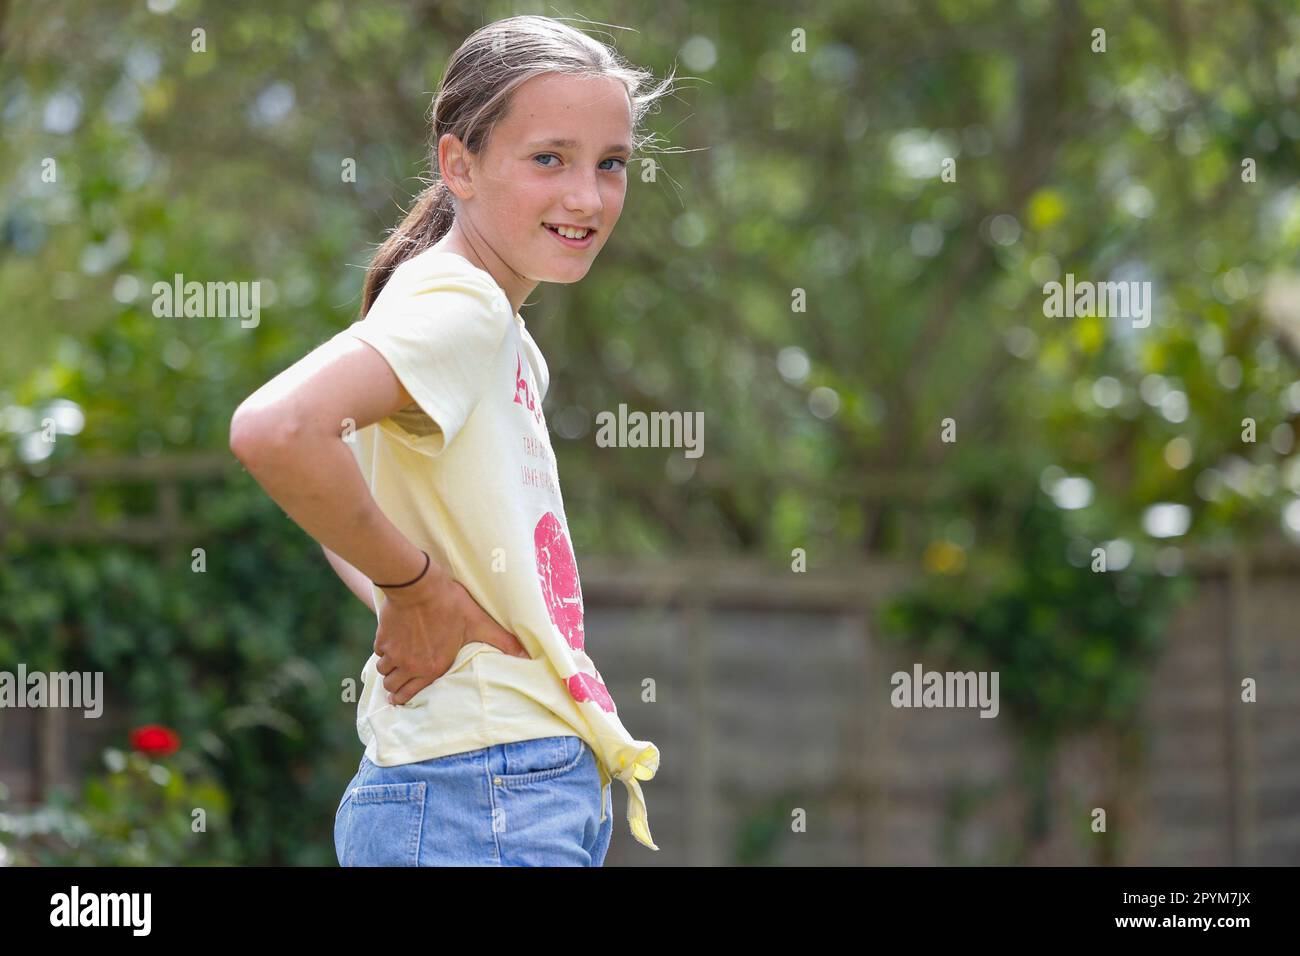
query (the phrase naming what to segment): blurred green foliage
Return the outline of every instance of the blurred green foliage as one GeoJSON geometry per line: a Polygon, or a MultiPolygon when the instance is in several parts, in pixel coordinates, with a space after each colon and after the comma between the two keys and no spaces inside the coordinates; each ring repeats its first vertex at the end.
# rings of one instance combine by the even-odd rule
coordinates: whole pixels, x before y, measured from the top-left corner
{"type": "Polygon", "coordinates": [[[999,701],[1025,738],[1040,744],[1101,725],[1123,725],[1132,720],[1141,701],[1147,669],[1161,648],[1168,614],[1194,591],[1190,577],[1165,575],[1153,570],[1151,554],[1137,554],[1128,567],[1095,571],[1093,553],[1072,554],[1071,539],[1084,533],[1070,531],[1077,514],[1060,509],[1038,488],[1032,486],[1007,499],[1009,473],[1001,470],[970,477],[968,501],[995,500],[1010,521],[1000,547],[976,550],[972,564],[960,571],[933,571],[877,610],[882,632],[960,670],[999,670],[999,701]]]}
{"type": "MultiPolygon", "coordinates": [[[[1156,547],[1148,546],[1124,567],[1099,570],[1101,560],[1114,561],[1086,513],[1062,510],[1037,486],[1007,487],[1018,471],[1011,465],[970,475],[965,486],[974,513],[981,503],[996,503],[1005,528],[977,532],[980,538],[998,544],[975,551],[972,563],[958,570],[940,564],[875,609],[879,635],[922,660],[925,670],[996,673],[999,714],[1010,721],[1016,748],[1016,773],[990,787],[958,783],[952,786],[940,844],[944,857],[950,864],[1024,865],[1052,827],[1051,783],[1062,743],[1070,736],[1100,731],[1118,740],[1140,729],[1139,717],[1150,669],[1163,649],[1171,612],[1196,591],[1191,577],[1154,571],[1156,547]],[[960,843],[961,823],[983,803],[1007,789],[1016,789],[1027,796],[1027,811],[1013,832],[1002,835],[989,857],[971,859],[960,843]],[[1076,551],[1077,542],[1091,537],[1099,553],[1076,551]]],[[[1120,832],[1103,842],[1083,831],[1079,844],[1103,864],[1119,858],[1120,832]]]]}
{"type": "Polygon", "coordinates": [[[156,761],[141,753],[108,749],[103,753],[108,772],[87,778],[79,795],[57,790],[45,805],[33,812],[0,813],[0,841],[12,856],[11,865],[86,866],[228,865],[238,852],[237,844],[227,824],[229,797],[192,755],[156,761]]]}
{"type": "MultiPolygon", "coordinates": [[[[22,660],[30,670],[105,672],[105,685],[138,723],[158,722],[178,729],[187,751],[213,771],[234,799],[228,826],[238,841],[238,856],[226,862],[325,865],[332,861],[332,812],[361,756],[355,728],[355,693],[344,694],[345,680],[359,693],[359,673],[374,637],[374,615],[339,584],[318,549],[247,477],[207,490],[214,504],[202,511],[210,529],[196,545],[206,548],[206,571],[193,573],[186,545],[180,561],[169,567],[153,554],[121,546],[75,546],[8,542],[22,560],[0,562],[0,667],[22,660]]],[[[215,840],[227,836],[214,819],[209,830],[215,840]]]]}

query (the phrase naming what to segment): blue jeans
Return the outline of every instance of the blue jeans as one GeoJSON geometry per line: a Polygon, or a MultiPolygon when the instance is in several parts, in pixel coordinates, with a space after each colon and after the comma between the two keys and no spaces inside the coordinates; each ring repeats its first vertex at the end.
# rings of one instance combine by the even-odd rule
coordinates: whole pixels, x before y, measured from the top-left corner
{"type": "Polygon", "coordinates": [[[363,755],[359,770],[347,787],[337,811],[334,830],[336,854],[341,866],[602,866],[609,846],[613,822],[610,786],[602,787],[594,753],[581,737],[565,735],[512,742],[409,764],[381,768],[363,755]]]}

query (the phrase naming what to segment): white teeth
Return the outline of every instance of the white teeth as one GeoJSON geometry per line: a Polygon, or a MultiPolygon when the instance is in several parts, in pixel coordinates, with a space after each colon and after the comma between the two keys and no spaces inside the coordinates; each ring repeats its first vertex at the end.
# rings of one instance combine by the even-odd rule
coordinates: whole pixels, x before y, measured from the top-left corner
{"type": "Polygon", "coordinates": [[[570,239],[581,239],[585,237],[589,230],[583,229],[574,229],[567,227],[550,226],[549,223],[547,227],[570,239]]]}

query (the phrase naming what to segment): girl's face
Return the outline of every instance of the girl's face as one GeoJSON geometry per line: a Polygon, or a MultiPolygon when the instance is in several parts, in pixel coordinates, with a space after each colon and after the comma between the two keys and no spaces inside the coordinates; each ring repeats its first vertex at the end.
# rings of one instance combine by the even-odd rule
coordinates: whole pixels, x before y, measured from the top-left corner
{"type": "Polygon", "coordinates": [[[632,111],[626,87],[613,77],[579,77],[552,73],[533,77],[516,89],[506,115],[491,133],[486,151],[471,159],[472,195],[462,200],[461,226],[473,246],[486,245],[503,266],[526,283],[549,282],[572,283],[582,279],[613,230],[623,208],[627,183],[626,165],[632,144],[632,111]],[[550,226],[574,227],[590,230],[578,241],[561,237],[550,226]]]}

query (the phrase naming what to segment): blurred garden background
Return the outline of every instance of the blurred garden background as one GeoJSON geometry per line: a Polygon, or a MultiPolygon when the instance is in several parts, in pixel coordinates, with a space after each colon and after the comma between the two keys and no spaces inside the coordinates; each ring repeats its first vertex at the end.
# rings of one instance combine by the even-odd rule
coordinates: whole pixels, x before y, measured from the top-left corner
{"type": "Polygon", "coordinates": [[[371,650],[376,621],[331,572],[319,548],[262,491],[227,450],[231,413],[257,387],[356,319],[365,263],[427,174],[427,110],[451,51],[483,23],[520,13],[586,18],[632,62],[681,79],[648,125],[660,138],[653,176],[633,160],[622,222],[581,284],[540,286],[522,312],[552,371],[546,405],[586,600],[589,644],[631,733],[661,747],[661,772],[644,786],[658,855],[632,842],[619,787],[610,864],[948,863],[1212,864],[1300,862],[1300,461],[1295,434],[1300,408],[1300,4],[1293,2],[689,2],[555,4],[344,0],[7,0],[0,16],[0,671],[103,671],[108,704],[98,720],[63,710],[0,709],[0,863],[334,865],[333,811],[362,754],[347,693],[371,650]],[[913,666],[999,671],[1001,714],[892,708],[890,675],[913,666]],[[595,414],[628,408],[705,413],[704,453],[596,446],[595,414]],[[188,280],[261,283],[261,319],[157,317],[152,288],[179,273],[188,280]],[[1117,316],[1046,316],[1045,285],[1066,278],[1151,283],[1150,325],[1117,316]]]}

